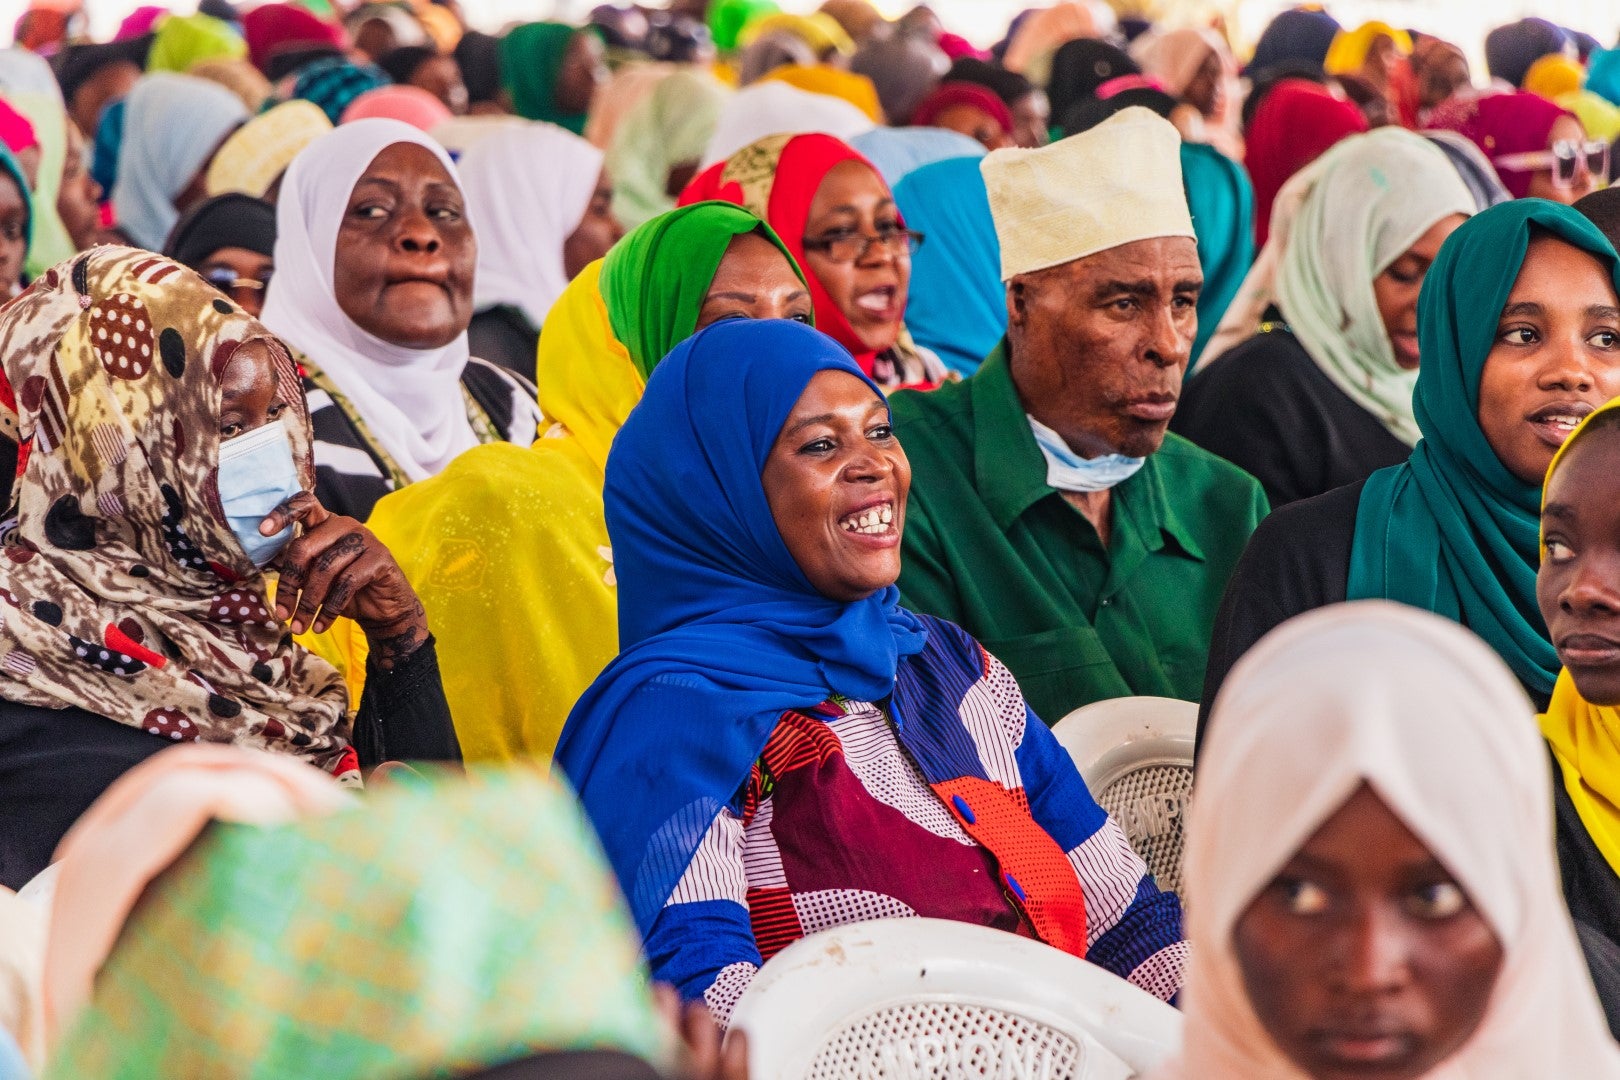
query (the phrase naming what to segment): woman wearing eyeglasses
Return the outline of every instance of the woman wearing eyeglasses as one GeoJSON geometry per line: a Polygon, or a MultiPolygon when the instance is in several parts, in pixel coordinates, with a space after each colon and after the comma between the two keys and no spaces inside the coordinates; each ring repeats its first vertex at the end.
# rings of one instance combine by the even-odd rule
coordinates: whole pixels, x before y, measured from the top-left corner
{"type": "Polygon", "coordinates": [[[776,135],[755,142],[700,174],[680,197],[681,206],[713,198],[742,205],[769,223],[808,275],[817,327],[851,351],[863,371],[886,390],[906,386],[929,388],[951,377],[937,355],[914,344],[903,322],[910,282],[911,255],[924,237],[906,228],[892,194],[876,168],[854,149],[828,134],[776,135]]]}
{"type": "Polygon", "coordinates": [[[1535,94],[1520,91],[1472,97],[1455,97],[1437,107],[1429,118],[1429,128],[1458,132],[1473,141],[1490,161],[1502,183],[1515,198],[1536,197],[1569,205],[1593,191],[1608,177],[1610,149],[1607,140],[1589,139],[1579,119],[1573,113],[1535,94]]]}
{"type": "Polygon", "coordinates": [[[238,192],[213,197],[195,207],[178,223],[168,239],[163,253],[192,269],[255,318],[259,317],[273,269],[273,255],[276,232],[276,209],[267,202],[238,192]]]}

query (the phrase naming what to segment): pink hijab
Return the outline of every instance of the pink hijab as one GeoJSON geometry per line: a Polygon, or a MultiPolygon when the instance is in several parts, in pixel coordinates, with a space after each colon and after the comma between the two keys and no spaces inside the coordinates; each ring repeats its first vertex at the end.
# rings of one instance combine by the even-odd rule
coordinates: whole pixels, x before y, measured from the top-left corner
{"type": "Polygon", "coordinates": [[[376,88],[360,95],[346,108],[339,121],[343,124],[370,118],[396,119],[427,133],[439,123],[452,119],[452,113],[440,100],[428,91],[413,85],[390,85],[376,88]]]}
{"type": "Polygon", "coordinates": [[[1507,155],[1547,150],[1553,124],[1562,116],[1575,116],[1571,112],[1535,94],[1523,90],[1476,96],[1456,96],[1435,107],[1428,117],[1428,128],[1457,132],[1474,142],[1491,162],[1502,183],[1515,198],[1524,198],[1528,193],[1534,173],[1496,165],[1496,159],[1507,155]]]}
{"type": "Polygon", "coordinates": [[[1002,64],[1008,70],[1024,75],[1035,62],[1048,58],[1062,45],[1079,38],[1100,38],[1114,29],[1105,19],[1099,19],[1099,12],[1108,10],[1095,4],[1070,0],[1036,11],[1025,18],[1012,37],[1002,64]]]}

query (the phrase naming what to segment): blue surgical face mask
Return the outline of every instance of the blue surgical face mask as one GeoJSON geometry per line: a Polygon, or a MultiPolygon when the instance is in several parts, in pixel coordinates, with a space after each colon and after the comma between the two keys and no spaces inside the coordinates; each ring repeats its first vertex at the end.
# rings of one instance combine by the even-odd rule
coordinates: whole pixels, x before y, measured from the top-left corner
{"type": "Polygon", "coordinates": [[[1074,453],[1059,434],[1031,417],[1027,417],[1038,444],[1047,462],[1047,483],[1056,490],[1064,492],[1095,492],[1107,490],[1127,480],[1143,466],[1146,458],[1133,458],[1118,454],[1108,454],[1086,459],[1074,453]]]}
{"type": "Polygon", "coordinates": [[[218,488],[227,524],[245,552],[255,565],[262,568],[272,561],[293,535],[292,525],[271,536],[260,535],[259,525],[271,511],[303,488],[286,429],[281,422],[272,422],[248,433],[223,442],[219,454],[218,488]]]}

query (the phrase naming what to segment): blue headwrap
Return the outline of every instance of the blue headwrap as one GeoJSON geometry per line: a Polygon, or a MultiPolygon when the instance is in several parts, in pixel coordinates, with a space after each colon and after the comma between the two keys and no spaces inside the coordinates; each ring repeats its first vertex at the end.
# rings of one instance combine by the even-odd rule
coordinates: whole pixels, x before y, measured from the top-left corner
{"type": "Polygon", "coordinates": [[[1252,77],[1280,64],[1299,63],[1321,68],[1334,38],[1341,25],[1325,11],[1308,9],[1293,9],[1278,14],[1262,34],[1245,73],[1252,77]]]}
{"type": "Polygon", "coordinates": [[[92,178],[104,192],[111,192],[115,187],[118,176],[118,163],[123,139],[126,102],[121,98],[107,105],[102,112],[93,141],[92,163],[90,169],[92,178]]]}
{"type": "MultiPolygon", "coordinates": [[[[20,163],[6,145],[0,144],[0,168],[14,181],[28,214],[24,231],[24,244],[25,248],[32,244],[34,219],[33,197],[20,163]]],[[[0,282],[0,302],[5,298],[5,292],[12,283],[8,282],[0,282]]]]}
{"type": "Polygon", "coordinates": [[[1198,325],[1189,372],[1197,364],[1254,262],[1253,221],[1255,198],[1252,184],[1244,167],[1211,146],[1183,142],[1180,153],[1185,191],[1193,220],[1204,281],[1197,305],[1198,325]]]}
{"type": "Polygon", "coordinates": [[[917,343],[936,352],[948,368],[970,376],[1005,334],[1007,323],[1005,291],[1000,275],[1000,247],[978,158],[968,157],[926,165],[907,176],[892,189],[906,226],[923,233],[928,239],[913,255],[905,323],[917,343]]]}
{"type": "Polygon", "coordinates": [[[891,695],[900,660],[921,650],[927,639],[919,619],[900,607],[895,586],[850,604],[817,593],[787,550],[766,498],[760,474],[788,415],[816,372],[842,370],[881,393],[840,344],[797,322],[733,320],[715,324],[682,343],[653,370],[643,397],[613,443],[606,470],[604,506],[618,583],[620,654],[574,707],[556,749],[556,761],[580,795],[645,935],[714,819],[736,794],[785,710],[811,708],[835,694],[876,702],[891,695]]]}
{"type": "Polygon", "coordinates": [[[848,144],[864,156],[878,171],[892,191],[904,177],[921,167],[944,160],[963,157],[982,158],[986,153],[984,146],[969,136],[948,129],[929,127],[878,127],[869,132],[851,138],[848,144]]]}

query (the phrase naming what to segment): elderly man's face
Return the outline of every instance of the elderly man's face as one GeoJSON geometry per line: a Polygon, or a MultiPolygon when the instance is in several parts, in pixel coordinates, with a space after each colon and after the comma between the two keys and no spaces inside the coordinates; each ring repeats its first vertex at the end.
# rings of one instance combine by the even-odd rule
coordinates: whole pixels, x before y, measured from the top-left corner
{"type": "Polygon", "coordinates": [[[1012,376],[1027,411],[1063,436],[1074,451],[1085,456],[1114,452],[1139,458],[1158,450],[1174,412],[1197,327],[1196,304],[1203,280],[1194,240],[1183,236],[1137,241],[1052,268],[1014,277],[1007,285],[1012,376]]]}

